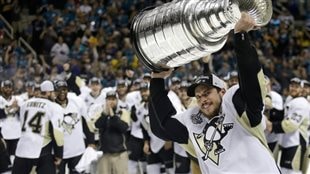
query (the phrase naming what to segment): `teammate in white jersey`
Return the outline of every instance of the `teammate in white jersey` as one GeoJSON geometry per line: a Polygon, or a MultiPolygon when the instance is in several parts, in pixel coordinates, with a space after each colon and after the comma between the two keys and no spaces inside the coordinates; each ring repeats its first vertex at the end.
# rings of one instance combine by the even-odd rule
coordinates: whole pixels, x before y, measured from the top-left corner
{"type": "Polygon", "coordinates": [[[136,79],[133,83],[129,90],[129,91],[126,96],[126,103],[128,103],[129,107],[130,108],[136,104],[139,104],[140,103],[142,99],[139,89],[142,82],[142,80],[140,79],[136,79]]]}
{"type": "Polygon", "coordinates": [[[94,137],[94,133],[90,131],[87,122],[89,120],[87,117],[87,111],[86,106],[83,100],[77,96],[68,94],[68,86],[66,82],[67,81],[59,80],[54,83],[56,94],[56,102],[61,105],[64,114],[63,119],[62,125],[64,129],[64,148],[63,159],[60,165],[59,170],[59,174],[65,174],[66,164],[70,170],[70,174],[75,174],[79,173],[75,169],[75,167],[78,163],[86,149],[84,138],[85,134],[87,146],[91,147],[95,147],[94,137]]]}
{"type": "MultiPolygon", "coordinates": [[[[270,79],[266,76],[267,91],[267,95],[265,99],[265,107],[264,114],[266,115],[266,119],[267,119],[272,122],[276,122],[284,120],[283,119],[283,99],[281,95],[275,91],[274,92],[271,88],[271,83],[270,79]]],[[[268,145],[271,151],[272,151],[275,158],[277,161],[278,157],[279,146],[278,144],[279,134],[273,133],[266,131],[266,137],[268,145]]]]}
{"type": "Polygon", "coordinates": [[[25,84],[25,92],[19,95],[19,96],[22,100],[24,102],[33,97],[34,95],[34,91],[35,83],[32,81],[27,81],[25,84]]]}
{"type": "MultiPolygon", "coordinates": [[[[186,153],[185,149],[182,148],[178,143],[174,142],[173,146],[174,150],[174,160],[175,166],[174,165],[175,170],[175,173],[181,173],[185,174],[190,172],[190,161],[187,154],[186,153]]],[[[171,84],[169,87],[170,89],[168,93],[168,96],[175,109],[177,114],[179,114],[185,111],[186,110],[182,103],[182,102],[179,96],[181,89],[180,90],[181,84],[181,79],[175,76],[171,78],[171,84]]]]}
{"type": "Polygon", "coordinates": [[[142,122],[147,115],[148,113],[148,108],[147,104],[149,97],[149,84],[147,83],[141,83],[139,92],[140,90],[141,98],[142,98],[141,102],[135,104],[131,109],[131,115],[130,134],[128,142],[129,164],[128,166],[129,170],[129,174],[145,173],[146,171],[145,166],[146,168],[146,157],[144,151],[143,153],[144,139],[146,131],[143,130],[142,122]]]}
{"type": "Polygon", "coordinates": [[[157,73],[153,72],[150,89],[151,93],[150,116],[151,130],[158,136],[181,143],[188,143],[189,138],[193,143],[195,151],[202,173],[207,174],[239,174],[243,173],[260,174],[276,174],[280,172],[276,163],[268,147],[264,133],[263,110],[264,105],[263,100],[266,94],[264,75],[255,48],[251,46],[249,39],[248,31],[252,30],[255,26],[255,22],[247,13],[242,13],[241,18],[236,24],[234,29],[235,51],[237,60],[240,86],[237,85],[232,87],[225,92],[225,85],[223,81],[213,74],[198,77],[188,89],[187,93],[191,97],[196,97],[198,106],[191,108],[179,115],[173,116],[176,112],[167,96],[167,92],[164,87],[164,79],[170,75],[173,69],[157,73]]]}
{"type": "MultiPolygon", "coordinates": [[[[9,171],[9,167],[11,164],[10,158],[7,150],[5,140],[4,140],[2,135],[1,132],[1,125],[0,128],[0,173],[1,173],[9,171]]],[[[4,113],[0,113],[0,119],[4,119],[2,118],[6,115],[4,113]]]]}
{"type": "Polygon", "coordinates": [[[128,87],[128,85],[126,81],[124,80],[118,80],[116,86],[116,91],[118,98],[119,102],[118,100],[118,105],[119,109],[123,109],[130,110],[129,105],[126,99],[127,99],[128,87]]]}
{"type": "Polygon", "coordinates": [[[147,163],[146,172],[149,174],[158,174],[164,172],[168,174],[174,173],[173,162],[173,143],[170,141],[166,141],[158,137],[151,132],[149,121],[149,108],[148,104],[149,100],[148,99],[150,95],[149,88],[149,84],[142,82],[140,85],[140,92],[143,99],[142,103],[139,105],[137,105],[137,111],[136,109],[137,116],[139,115],[140,122],[141,122],[144,141],[143,150],[146,155],[147,159],[147,163]]]}
{"type": "Polygon", "coordinates": [[[309,136],[308,133],[309,121],[309,117],[310,109],[308,101],[302,96],[302,92],[301,81],[295,78],[290,81],[289,89],[289,93],[292,98],[286,104],[284,110],[284,120],[279,122],[273,122],[267,126],[268,130],[275,133],[281,133],[282,135],[281,139],[279,142],[282,152],[280,162],[281,170],[283,174],[302,174],[302,163],[306,149],[308,145],[308,140],[309,136]]]}
{"type": "Polygon", "coordinates": [[[304,96],[308,101],[310,104],[310,82],[307,80],[303,80],[301,81],[302,85],[302,96],[304,96]]]}
{"type": "Polygon", "coordinates": [[[22,103],[22,102],[21,98],[15,95],[13,95],[14,91],[13,82],[10,80],[6,80],[1,83],[1,88],[2,94],[0,97],[0,110],[4,113],[5,117],[4,119],[0,121],[1,132],[6,143],[7,147],[11,160],[11,162],[13,162],[16,148],[19,137],[20,139],[21,133],[21,129],[19,117],[19,108],[22,103]]]}
{"type": "Polygon", "coordinates": [[[98,103],[101,103],[105,101],[107,91],[115,90],[115,89],[108,87],[110,88],[102,88],[101,80],[99,78],[95,77],[94,77],[89,80],[89,86],[91,90],[89,93],[84,94],[80,95],[81,99],[82,97],[85,102],[88,109],[91,105],[98,103]]]}
{"type": "MultiPolygon", "coordinates": [[[[197,158],[193,157],[196,155],[190,154],[195,152],[187,152],[185,156],[184,151],[186,150],[181,147],[181,145],[179,145],[174,147],[175,151],[179,151],[182,153],[175,154],[176,173],[177,172],[179,172],[177,170],[179,167],[180,171],[186,171],[183,169],[187,169],[188,165],[187,167],[188,160],[190,163],[190,170],[192,174],[201,174],[197,158]],[[181,165],[177,166],[179,162],[180,164],[181,165]],[[180,148],[182,148],[182,151],[181,150],[180,148]]],[[[187,94],[187,90],[190,85],[191,84],[186,81],[182,81],[180,85],[179,92],[179,94],[178,95],[181,101],[182,105],[182,112],[184,112],[188,109],[192,107],[197,106],[197,103],[194,97],[189,97],[187,94]]],[[[193,144],[190,141],[191,145],[193,144]]],[[[187,147],[189,147],[188,144],[187,147]]]]}
{"type": "Polygon", "coordinates": [[[20,117],[22,124],[22,135],[18,143],[16,151],[16,157],[14,161],[12,174],[28,174],[35,165],[37,174],[56,174],[56,169],[55,165],[59,165],[63,154],[63,130],[61,125],[63,116],[62,108],[57,104],[51,101],[51,96],[54,90],[53,83],[50,81],[45,81],[40,84],[41,93],[41,97],[30,99],[23,104],[20,109],[20,117]],[[55,154],[51,154],[53,150],[55,154]]]}
{"type": "MultiPolygon", "coordinates": [[[[302,168],[303,173],[305,173],[310,172],[309,166],[310,164],[310,125],[309,123],[308,129],[308,133],[309,139],[308,144],[307,151],[304,156],[303,169],[302,168]]],[[[306,98],[309,104],[309,108],[310,106],[310,82],[306,80],[302,80],[301,83],[302,83],[301,87],[302,85],[302,96],[306,98]]],[[[310,119],[310,112],[309,114],[309,121],[310,119]]]]}

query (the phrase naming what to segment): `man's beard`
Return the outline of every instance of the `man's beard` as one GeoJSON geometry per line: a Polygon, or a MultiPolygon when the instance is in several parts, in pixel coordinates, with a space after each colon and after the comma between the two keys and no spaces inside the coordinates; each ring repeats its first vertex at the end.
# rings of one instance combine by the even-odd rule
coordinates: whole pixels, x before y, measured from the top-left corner
{"type": "Polygon", "coordinates": [[[55,101],[55,98],[51,96],[48,96],[48,99],[52,101],[55,101]]]}
{"type": "Polygon", "coordinates": [[[222,98],[220,98],[220,102],[216,104],[213,103],[214,109],[210,114],[203,114],[205,115],[209,118],[212,118],[219,115],[220,113],[222,101],[222,98]],[[215,106],[216,105],[218,106],[215,106]]]}

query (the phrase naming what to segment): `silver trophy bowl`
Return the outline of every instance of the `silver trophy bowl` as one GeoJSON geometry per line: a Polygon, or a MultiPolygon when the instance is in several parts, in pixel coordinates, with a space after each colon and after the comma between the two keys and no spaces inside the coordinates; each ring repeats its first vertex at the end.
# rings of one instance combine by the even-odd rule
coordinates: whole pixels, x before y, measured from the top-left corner
{"type": "Polygon", "coordinates": [[[236,23],[241,18],[241,12],[246,12],[252,16],[256,22],[257,26],[264,26],[270,21],[272,14],[272,4],[271,0],[175,0],[156,7],[146,9],[139,13],[133,20],[131,26],[131,34],[133,45],[135,52],[138,57],[148,69],[159,72],[167,69],[179,67],[190,62],[209,55],[221,49],[226,42],[228,33],[233,29],[236,23]]]}

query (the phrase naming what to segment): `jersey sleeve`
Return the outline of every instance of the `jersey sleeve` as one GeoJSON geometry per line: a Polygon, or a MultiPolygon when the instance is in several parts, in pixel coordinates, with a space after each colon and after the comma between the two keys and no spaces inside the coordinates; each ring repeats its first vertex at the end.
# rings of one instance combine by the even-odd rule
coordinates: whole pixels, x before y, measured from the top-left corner
{"type": "Polygon", "coordinates": [[[237,61],[239,76],[238,74],[239,82],[239,86],[240,90],[237,91],[233,99],[234,104],[239,116],[242,117],[248,117],[242,120],[246,119],[249,123],[249,127],[255,127],[261,123],[263,114],[262,114],[264,106],[263,101],[267,93],[264,75],[258,57],[255,47],[252,46],[250,42],[248,33],[238,33],[234,35],[235,39],[235,50],[237,61]]]}
{"type": "Polygon", "coordinates": [[[1,95],[0,98],[0,120],[3,119],[5,119],[7,116],[5,110],[6,104],[5,100],[1,95]]]}
{"type": "Polygon", "coordinates": [[[61,125],[63,118],[63,116],[64,114],[62,109],[61,106],[55,103],[54,102],[50,109],[52,110],[52,117],[51,115],[50,121],[52,125],[53,129],[53,133],[55,141],[57,146],[63,146],[64,142],[64,131],[62,126],[61,125]]]}
{"type": "MultiPolygon", "coordinates": [[[[289,111],[286,111],[289,113],[285,119],[283,121],[279,122],[274,122],[273,125],[273,132],[280,133],[291,133],[298,130],[303,123],[304,125],[306,118],[308,121],[309,114],[309,110],[308,106],[303,103],[298,103],[300,104],[296,104],[293,106],[291,106],[289,111]]],[[[308,101],[303,101],[306,102],[308,101]]]]}
{"type": "Polygon", "coordinates": [[[92,133],[89,127],[89,123],[88,125],[86,118],[85,120],[85,117],[82,117],[82,121],[83,131],[86,138],[86,142],[88,145],[91,144],[95,144],[95,139],[93,131],[92,133]]]}
{"type": "Polygon", "coordinates": [[[89,121],[88,120],[89,127],[92,132],[96,132],[94,131],[98,128],[96,128],[95,123],[100,117],[103,110],[102,105],[103,104],[93,104],[95,105],[91,105],[87,112],[88,117],[89,121]]]}
{"type": "Polygon", "coordinates": [[[20,107],[24,102],[21,96],[15,96],[15,100],[17,101],[17,105],[20,107]]]}
{"type": "Polygon", "coordinates": [[[130,125],[131,121],[131,115],[130,111],[126,110],[127,109],[122,109],[121,116],[120,114],[120,119],[129,125],[130,125]]]}
{"type": "Polygon", "coordinates": [[[80,111],[81,115],[87,120],[89,120],[87,112],[87,108],[86,104],[80,97],[76,97],[77,99],[78,104],[79,102],[80,111]]]}
{"type": "Polygon", "coordinates": [[[176,119],[171,117],[176,114],[176,111],[167,95],[168,94],[164,86],[164,79],[152,78],[150,84],[150,102],[149,106],[150,124],[152,132],[157,136],[162,139],[167,140],[171,140],[180,143],[187,143],[188,139],[188,132],[186,127],[180,122],[176,119]]]}

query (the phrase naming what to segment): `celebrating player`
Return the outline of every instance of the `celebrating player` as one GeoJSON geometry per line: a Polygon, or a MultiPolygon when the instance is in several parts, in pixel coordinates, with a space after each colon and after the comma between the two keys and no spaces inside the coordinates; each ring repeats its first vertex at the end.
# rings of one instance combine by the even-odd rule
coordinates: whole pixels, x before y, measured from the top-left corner
{"type": "Polygon", "coordinates": [[[268,148],[264,133],[263,118],[262,112],[264,104],[263,99],[265,95],[264,75],[261,68],[255,48],[251,46],[247,32],[251,30],[255,27],[255,22],[247,13],[242,13],[241,19],[237,23],[234,28],[235,50],[237,59],[239,74],[239,85],[232,86],[225,94],[225,86],[223,81],[213,74],[198,77],[192,85],[188,88],[187,92],[190,97],[196,97],[198,106],[189,109],[183,113],[175,115],[176,112],[168,98],[164,86],[164,79],[170,75],[172,70],[155,73],[154,71],[150,89],[151,94],[150,115],[150,120],[152,131],[158,136],[181,143],[187,143],[189,138],[192,140],[202,173],[214,173],[218,174],[223,173],[280,173],[276,163],[268,148]]]}

